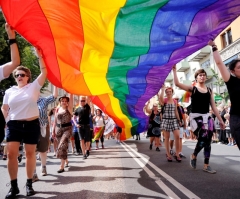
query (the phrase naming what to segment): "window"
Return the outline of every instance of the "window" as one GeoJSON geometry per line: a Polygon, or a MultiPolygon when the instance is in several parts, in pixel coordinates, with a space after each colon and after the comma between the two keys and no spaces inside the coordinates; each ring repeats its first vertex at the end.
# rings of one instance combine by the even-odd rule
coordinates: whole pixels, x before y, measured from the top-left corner
{"type": "Polygon", "coordinates": [[[188,73],[190,72],[186,73],[186,80],[189,80],[190,78],[190,73],[188,73]]]}
{"type": "Polygon", "coordinates": [[[230,28],[227,32],[228,41],[228,45],[232,43],[233,42],[232,39],[232,33],[230,28]]]}
{"type": "Polygon", "coordinates": [[[210,68],[210,59],[207,60],[201,64],[201,68],[206,69],[206,68],[210,68]]]}
{"type": "Polygon", "coordinates": [[[222,45],[223,49],[224,48],[227,46],[226,35],[225,33],[221,35],[222,45]]]}
{"type": "Polygon", "coordinates": [[[223,49],[224,48],[229,45],[233,42],[232,38],[232,34],[231,29],[228,29],[226,32],[221,35],[222,45],[223,49]]]}

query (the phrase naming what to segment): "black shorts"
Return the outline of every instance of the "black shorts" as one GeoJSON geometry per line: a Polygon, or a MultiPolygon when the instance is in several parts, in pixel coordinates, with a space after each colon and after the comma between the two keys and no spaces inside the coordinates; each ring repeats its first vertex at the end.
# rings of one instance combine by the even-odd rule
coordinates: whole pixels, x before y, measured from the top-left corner
{"type": "Polygon", "coordinates": [[[91,140],[92,134],[91,136],[90,129],[90,125],[79,125],[82,127],[78,128],[79,140],[84,140],[86,142],[90,142],[91,140]]]}
{"type": "Polygon", "coordinates": [[[40,128],[39,119],[34,119],[36,120],[28,121],[11,120],[7,122],[7,127],[6,138],[7,142],[22,142],[26,144],[37,144],[39,139],[40,132],[40,128]]]}
{"type": "Polygon", "coordinates": [[[118,133],[122,133],[122,128],[120,127],[116,127],[118,133]]]}

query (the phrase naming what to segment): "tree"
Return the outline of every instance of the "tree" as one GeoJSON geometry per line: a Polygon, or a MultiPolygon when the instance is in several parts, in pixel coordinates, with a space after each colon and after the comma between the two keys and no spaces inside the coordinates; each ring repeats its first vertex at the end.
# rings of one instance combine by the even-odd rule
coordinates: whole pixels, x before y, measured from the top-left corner
{"type": "MultiPolygon", "coordinates": [[[[38,60],[34,53],[32,45],[19,35],[17,33],[16,38],[20,54],[21,60],[21,65],[28,67],[31,71],[32,76],[32,80],[36,79],[36,78],[40,73],[39,65],[38,60]]],[[[1,11],[0,13],[0,65],[2,65],[10,61],[11,61],[10,53],[10,49],[7,43],[7,38],[8,40],[7,34],[5,30],[5,21],[1,11]]],[[[11,74],[10,77],[2,81],[1,80],[0,89],[1,93],[4,93],[4,91],[14,85],[17,85],[14,79],[11,74]]],[[[49,84],[47,80],[41,90],[41,92],[43,92],[45,87],[49,84]]],[[[2,102],[2,100],[3,96],[1,94],[0,96],[0,102],[2,102]]]]}
{"type": "MultiPolygon", "coordinates": [[[[216,80],[217,81],[213,84],[215,85],[219,88],[223,87],[224,85],[225,87],[225,83],[223,79],[219,77],[219,75],[211,68],[213,75],[213,76],[216,80]]],[[[226,91],[225,91],[222,93],[220,93],[220,88],[219,90],[218,88],[217,93],[213,93],[215,94],[215,96],[222,98],[225,102],[226,103],[229,98],[229,93],[226,91]]]]}

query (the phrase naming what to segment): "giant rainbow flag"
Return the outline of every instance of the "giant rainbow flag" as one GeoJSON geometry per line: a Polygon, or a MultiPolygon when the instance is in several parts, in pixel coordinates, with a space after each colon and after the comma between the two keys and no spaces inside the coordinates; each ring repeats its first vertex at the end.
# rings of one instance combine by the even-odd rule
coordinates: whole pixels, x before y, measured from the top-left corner
{"type": "Polygon", "coordinates": [[[126,139],[136,132],[142,132],[147,128],[148,119],[143,110],[146,101],[157,93],[174,64],[206,45],[209,39],[214,38],[240,14],[240,0],[112,0],[0,0],[1,7],[8,22],[20,34],[34,46],[41,48],[43,52],[48,71],[48,79],[55,85],[75,94],[92,96],[93,102],[105,112],[110,115],[119,126],[123,127],[122,139],[126,139]]]}

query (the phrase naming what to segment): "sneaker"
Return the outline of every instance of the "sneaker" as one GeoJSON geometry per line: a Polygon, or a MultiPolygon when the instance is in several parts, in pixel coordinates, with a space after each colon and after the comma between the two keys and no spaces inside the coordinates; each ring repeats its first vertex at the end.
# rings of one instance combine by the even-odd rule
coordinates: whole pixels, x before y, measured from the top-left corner
{"type": "Polygon", "coordinates": [[[18,163],[21,163],[22,159],[22,155],[23,156],[21,153],[18,157],[18,163]]]}
{"type": "Polygon", "coordinates": [[[196,169],[196,165],[197,159],[192,159],[192,155],[190,155],[190,166],[194,169],[196,169]]]}
{"type": "Polygon", "coordinates": [[[86,156],[88,157],[90,154],[89,150],[86,151],[86,156]]]}
{"type": "Polygon", "coordinates": [[[185,156],[181,153],[179,153],[180,158],[186,158],[186,156],[185,156]]]}
{"type": "Polygon", "coordinates": [[[173,153],[174,153],[172,149],[170,149],[170,154],[173,155],[173,153]]]}
{"type": "Polygon", "coordinates": [[[87,155],[85,155],[87,154],[83,155],[83,160],[86,159],[87,159],[87,155]]]}
{"type": "Polygon", "coordinates": [[[232,142],[230,146],[234,146],[234,144],[232,142]]]}
{"type": "Polygon", "coordinates": [[[160,151],[159,146],[158,148],[157,146],[156,151],[160,151]]]}
{"type": "Polygon", "coordinates": [[[215,170],[212,170],[210,166],[207,166],[207,168],[203,168],[203,171],[213,174],[217,173],[216,172],[215,170]]]}
{"type": "Polygon", "coordinates": [[[33,175],[32,182],[33,183],[37,181],[39,181],[39,179],[36,173],[33,175]]]}
{"type": "Polygon", "coordinates": [[[152,150],[152,144],[150,144],[149,149],[152,150]]]}
{"type": "Polygon", "coordinates": [[[46,176],[47,174],[46,166],[45,166],[41,168],[41,176],[46,176]]]}
{"type": "Polygon", "coordinates": [[[231,143],[228,143],[227,146],[231,146],[231,143]]]}

